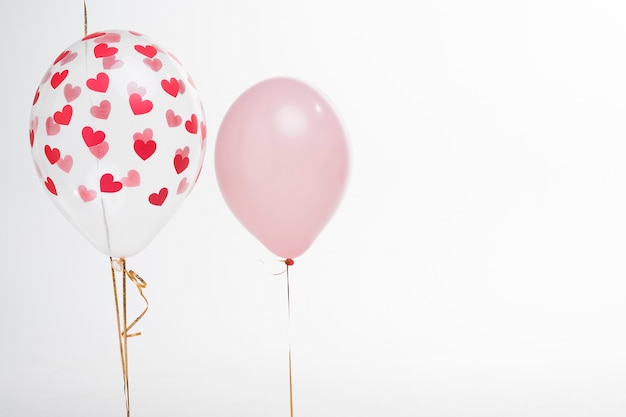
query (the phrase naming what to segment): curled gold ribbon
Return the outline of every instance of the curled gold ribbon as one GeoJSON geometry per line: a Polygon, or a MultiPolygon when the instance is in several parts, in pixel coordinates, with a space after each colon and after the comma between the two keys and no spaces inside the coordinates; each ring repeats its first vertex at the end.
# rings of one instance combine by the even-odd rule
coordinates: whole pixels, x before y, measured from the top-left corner
{"type": "Polygon", "coordinates": [[[129,382],[128,359],[128,349],[127,340],[128,338],[141,335],[141,332],[129,333],[130,329],[146,314],[149,306],[148,300],[143,293],[143,289],[147,286],[146,282],[134,271],[126,269],[126,262],[124,258],[114,259],[110,257],[111,270],[115,303],[118,334],[118,338],[123,375],[126,412],[127,417],[130,417],[130,399],[129,382]],[[135,284],[141,297],[145,300],[146,305],[141,314],[129,325],[127,317],[127,278],[135,284]],[[122,310],[120,315],[120,306],[117,288],[117,276],[116,272],[121,272],[122,284],[122,310]]]}

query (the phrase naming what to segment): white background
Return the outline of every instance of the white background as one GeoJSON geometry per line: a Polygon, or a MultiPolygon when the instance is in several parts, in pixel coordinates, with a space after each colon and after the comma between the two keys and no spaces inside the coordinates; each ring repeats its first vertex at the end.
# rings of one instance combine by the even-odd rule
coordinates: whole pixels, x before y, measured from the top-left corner
{"type": "MultiPolygon", "coordinates": [[[[143,336],[129,340],[132,416],[288,416],[287,348],[290,334],[293,348],[294,408],[296,417],[443,416],[626,416],[626,215],[626,56],[624,52],[626,7],[621,1],[358,1],[354,0],[284,1],[147,1],[89,1],[89,31],[121,28],[144,32],[180,57],[202,92],[212,142],[199,184],[171,221],[145,250],[127,261],[146,279],[150,310],[138,326],[143,336]],[[221,118],[235,98],[255,82],[278,75],[297,77],[314,85],[334,101],[351,136],[352,166],[349,187],[338,212],[311,248],[291,268],[292,320],[288,331],[285,278],[271,275],[280,265],[234,218],[222,199],[214,177],[212,147],[221,118]]],[[[0,267],[0,416],[117,417],[125,414],[108,257],[94,249],[56,210],[33,170],[28,143],[30,104],[41,77],[59,52],[83,36],[81,1],[3,1],[0,10],[0,105],[3,147],[0,156],[0,267]]],[[[139,298],[131,299],[131,311],[142,309],[139,298]]]]}

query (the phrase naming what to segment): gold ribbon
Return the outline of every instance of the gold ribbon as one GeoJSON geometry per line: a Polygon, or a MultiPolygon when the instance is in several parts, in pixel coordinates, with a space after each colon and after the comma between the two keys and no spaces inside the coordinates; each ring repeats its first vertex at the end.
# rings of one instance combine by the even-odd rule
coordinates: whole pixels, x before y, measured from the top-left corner
{"type": "Polygon", "coordinates": [[[83,12],[84,18],[83,22],[84,28],[84,34],[85,38],[88,34],[87,19],[87,13],[86,0],[84,0],[83,5],[83,12]]]}
{"type": "Polygon", "coordinates": [[[292,371],[292,359],[291,336],[291,306],[290,293],[289,272],[289,268],[294,263],[292,259],[289,258],[284,261],[286,266],[285,272],[286,274],[287,298],[288,315],[289,337],[288,365],[289,367],[289,391],[290,413],[290,417],[293,417],[293,394],[292,371]]]}
{"type": "Polygon", "coordinates": [[[126,262],[124,258],[114,259],[110,257],[111,270],[115,303],[118,334],[118,340],[119,344],[123,375],[126,412],[127,417],[130,417],[130,400],[129,381],[128,358],[128,346],[127,342],[128,338],[141,335],[142,332],[128,333],[146,313],[149,306],[148,300],[143,293],[143,290],[147,284],[138,274],[131,270],[126,270],[126,262]],[[141,297],[145,302],[146,306],[139,316],[129,325],[127,315],[127,278],[135,284],[141,297]],[[120,315],[120,306],[117,287],[117,276],[116,272],[121,272],[122,286],[122,311],[120,315]]]}

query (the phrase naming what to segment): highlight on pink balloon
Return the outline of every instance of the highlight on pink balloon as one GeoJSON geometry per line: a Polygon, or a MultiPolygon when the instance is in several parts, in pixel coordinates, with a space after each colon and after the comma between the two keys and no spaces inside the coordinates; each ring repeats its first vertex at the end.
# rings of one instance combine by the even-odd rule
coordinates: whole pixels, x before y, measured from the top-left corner
{"type": "Polygon", "coordinates": [[[215,150],[215,167],[218,184],[227,205],[243,226],[274,254],[284,258],[296,258],[308,249],[336,211],[346,188],[349,169],[349,144],[341,121],[330,103],[314,88],[296,79],[282,77],[265,80],[253,86],[240,95],[227,111],[217,135],[215,150]]]}

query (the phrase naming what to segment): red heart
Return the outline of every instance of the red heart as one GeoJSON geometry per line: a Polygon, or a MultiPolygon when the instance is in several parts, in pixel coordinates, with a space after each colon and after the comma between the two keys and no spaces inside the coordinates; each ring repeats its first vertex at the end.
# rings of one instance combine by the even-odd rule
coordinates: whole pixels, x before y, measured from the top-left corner
{"type": "Polygon", "coordinates": [[[134,170],[129,170],[128,172],[128,176],[124,177],[120,180],[125,187],[132,187],[139,186],[140,184],[140,176],[138,171],[134,170]]]}
{"type": "Polygon", "coordinates": [[[197,132],[198,126],[198,122],[197,117],[195,114],[191,114],[191,119],[185,122],[185,127],[188,132],[192,134],[196,134],[197,132]]]}
{"type": "Polygon", "coordinates": [[[31,148],[33,147],[34,143],[35,134],[34,130],[31,129],[29,133],[30,137],[30,144],[31,148]]]}
{"type": "Polygon", "coordinates": [[[141,141],[146,142],[150,141],[153,137],[153,133],[152,129],[148,128],[147,128],[142,132],[137,132],[133,134],[133,140],[136,141],[141,141]]]}
{"type": "Polygon", "coordinates": [[[80,96],[81,90],[80,86],[73,87],[71,83],[69,83],[65,85],[64,90],[64,95],[67,101],[71,102],[80,96]]]}
{"type": "Polygon", "coordinates": [[[38,87],[34,96],[32,105],[35,105],[37,102],[40,95],[39,89],[38,87]]]}
{"type": "Polygon", "coordinates": [[[152,193],[149,197],[149,202],[154,205],[157,206],[161,206],[165,200],[168,194],[168,189],[166,188],[161,188],[161,190],[157,193],[152,193]]]}
{"type": "Polygon", "coordinates": [[[116,59],[115,55],[111,56],[105,57],[103,59],[103,69],[114,69],[121,68],[123,65],[123,61],[119,60],[116,59]]]}
{"type": "Polygon", "coordinates": [[[50,177],[47,177],[45,181],[45,185],[49,192],[55,195],[57,195],[57,192],[56,187],[53,181],[50,177]]]}
{"type": "Polygon", "coordinates": [[[82,136],[85,142],[88,147],[96,146],[104,141],[106,136],[103,131],[94,131],[91,127],[87,126],[82,129],[82,136]]]}
{"type": "Polygon", "coordinates": [[[107,142],[103,142],[99,144],[94,146],[89,147],[89,151],[99,160],[103,158],[108,152],[109,148],[109,144],[107,142]]]}
{"type": "Polygon", "coordinates": [[[103,36],[107,33],[103,32],[95,32],[93,33],[88,35],[81,39],[83,40],[83,41],[99,37],[103,36]]]}
{"type": "Polygon", "coordinates": [[[50,82],[53,89],[55,89],[64,81],[67,76],[69,72],[67,69],[61,72],[57,72],[53,75],[52,76],[50,82]]]}
{"type": "Polygon", "coordinates": [[[183,177],[183,178],[180,182],[177,189],[177,194],[181,194],[185,192],[187,189],[189,184],[187,178],[188,177],[183,177]]]}
{"type": "Polygon", "coordinates": [[[97,197],[97,192],[94,190],[87,189],[87,187],[83,185],[78,186],[78,191],[79,195],[84,202],[88,202],[93,200],[97,197]]]}
{"type": "Polygon", "coordinates": [[[64,157],[59,159],[57,163],[57,166],[62,170],[67,173],[69,173],[70,172],[73,165],[73,159],[71,155],[67,155],[64,157]]]}
{"type": "Polygon", "coordinates": [[[134,140],[134,149],[136,153],[142,160],[146,160],[153,155],[156,150],[157,145],[155,141],[149,140],[145,142],[141,140],[134,140]]]}
{"type": "Polygon", "coordinates": [[[174,78],[170,78],[170,80],[164,79],[161,81],[161,85],[164,91],[173,97],[177,96],[179,92],[179,84],[178,80],[174,78]]]}
{"type": "Polygon", "coordinates": [[[167,110],[166,115],[166,119],[169,127],[175,127],[179,126],[182,122],[182,117],[178,115],[175,114],[173,110],[169,109],[171,110],[167,110]]]}
{"type": "Polygon", "coordinates": [[[86,84],[88,88],[94,91],[99,92],[106,92],[108,88],[109,82],[109,78],[107,74],[103,72],[97,74],[96,78],[91,78],[87,80],[86,84]]]}
{"type": "Polygon", "coordinates": [[[70,51],[68,50],[66,50],[60,54],[55,60],[53,64],[54,65],[55,65],[60,61],[66,57],[66,56],[70,54],[70,51]]]}
{"type": "Polygon", "coordinates": [[[162,62],[157,58],[152,59],[146,58],[143,61],[145,65],[146,65],[155,72],[158,72],[162,67],[162,62]]]}
{"type": "Polygon", "coordinates": [[[73,112],[73,108],[69,105],[65,105],[62,110],[63,111],[58,111],[54,113],[54,121],[59,124],[62,125],[69,125],[73,112]]]}
{"type": "Polygon", "coordinates": [[[153,58],[156,54],[157,50],[154,46],[150,45],[142,46],[144,45],[135,45],[134,49],[141,54],[149,58],[153,58]]]}
{"type": "Polygon", "coordinates": [[[143,100],[140,94],[134,93],[129,96],[129,103],[133,114],[138,115],[147,113],[151,111],[153,107],[152,101],[148,100],[143,100]]]}
{"type": "Polygon", "coordinates": [[[96,58],[101,58],[114,55],[118,52],[118,49],[114,47],[109,47],[107,43],[103,43],[96,45],[94,48],[94,54],[96,58]]]}
{"type": "Polygon", "coordinates": [[[100,183],[100,188],[101,192],[113,193],[122,190],[123,185],[120,181],[114,181],[113,174],[107,173],[101,176],[100,183]]]}
{"type": "Polygon", "coordinates": [[[51,148],[49,145],[45,145],[44,150],[46,156],[50,163],[50,164],[55,165],[53,164],[57,163],[60,158],[60,153],[59,149],[55,148],[51,148]]]}
{"type": "Polygon", "coordinates": [[[104,120],[108,119],[111,109],[111,105],[109,101],[108,100],[104,100],[100,102],[100,105],[95,105],[90,108],[90,112],[93,117],[100,119],[104,119],[104,120]]]}
{"type": "Polygon", "coordinates": [[[177,174],[179,174],[185,170],[188,167],[189,163],[189,158],[185,156],[178,154],[176,155],[175,155],[173,163],[177,174]]]}
{"type": "Polygon", "coordinates": [[[52,136],[58,134],[60,131],[60,125],[56,124],[53,119],[52,117],[48,117],[46,121],[46,131],[48,136],[52,136]]]}

